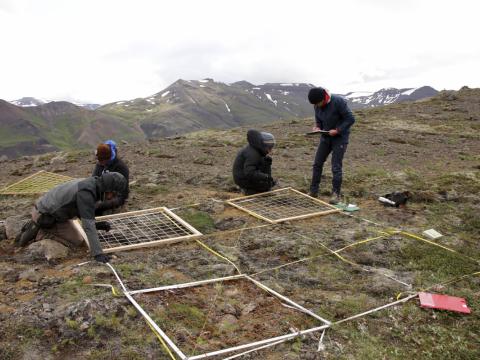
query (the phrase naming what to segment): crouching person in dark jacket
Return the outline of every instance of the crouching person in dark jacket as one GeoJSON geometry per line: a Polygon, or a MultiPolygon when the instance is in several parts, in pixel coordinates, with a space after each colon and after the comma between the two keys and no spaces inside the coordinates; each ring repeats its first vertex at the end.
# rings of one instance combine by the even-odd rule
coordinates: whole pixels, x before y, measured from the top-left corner
{"type": "Polygon", "coordinates": [[[275,184],[271,174],[271,169],[272,159],[270,155],[275,144],[275,140],[272,134],[264,132],[260,132],[255,130],[248,130],[247,135],[248,145],[239,151],[233,165],[233,177],[235,182],[242,190],[246,195],[250,195],[258,193],[270,191],[275,184]]]}
{"type": "Polygon", "coordinates": [[[95,204],[104,192],[125,192],[126,179],[119,173],[112,172],[103,174],[99,177],[91,177],[84,179],[76,179],[57,186],[42,196],[36,203],[32,211],[32,220],[25,225],[16,240],[17,246],[25,246],[33,241],[48,238],[59,242],[70,247],[78,247],[84,243],[83,238],[74,225],[72,219],[79,218],[89,243],[91,255],[99,262],[109,262],[109,256],[103,253],[98,237],[97,230],[110,230],[110,225],[106,222],[95,222],[95,204]]]}
{"type": "Polygon", "coordinates": [[[113,140],[109,140],[104,143],[98,145],[96,152],[97,162],[93,171],[92,176],[100,176],[104,173],[109,172],[116,172],[121,174],[126,178],[127,185],[123,193],[111,193],[107,192],[97,201],[95,214],[98,216],[111,214],[118,211],[125,203],[129,195],[129,167],[118,156],[118,152],[116,144],[113,140]]]}

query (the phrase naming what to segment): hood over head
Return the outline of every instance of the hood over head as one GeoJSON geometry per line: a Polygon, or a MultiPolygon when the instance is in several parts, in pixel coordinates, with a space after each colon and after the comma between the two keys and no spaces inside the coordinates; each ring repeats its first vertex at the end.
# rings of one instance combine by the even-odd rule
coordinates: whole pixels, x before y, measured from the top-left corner
{"type": "Polygon", "coordinates": [[[109,162],[112,162],[117,156],[117,149],[115,141],[111,140],[106,140],[104,144],[108,145],[110,147],[111,151],[111,156],[109,160],[109,162]]]}
{"type": "Polygon", "coordinates": [[[97,185],[98,191],[102,193],[105,192],[111,192],[122,193],[126,192],[127,186],[127,182],[125,178],[122,174],[115,172],[104,172],[101,176],[97,178],[97,185]]]}
{"type": "Polygon", "coordinates": [[[247,133],[247,140],[250,145],[251,146],[257,150],[263,155],[267,155],[267,147],[265,143],[261,132],[258,131],[253,129],[249,129],[247,133]]]}

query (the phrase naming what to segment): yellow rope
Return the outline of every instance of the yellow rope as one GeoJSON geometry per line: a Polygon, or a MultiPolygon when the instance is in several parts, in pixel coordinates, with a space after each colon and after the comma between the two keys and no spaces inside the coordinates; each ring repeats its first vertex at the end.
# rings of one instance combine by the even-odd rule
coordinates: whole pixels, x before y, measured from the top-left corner
{"type": "Polygon", "coordinates": [[[207,246],[206,244],[201,241],[197,239],[196,238],[196,242],[213,254],[228,262],[233,266],[234,266],[238,273],[241,275],[242,273],[239,269],[231,260],[226,257],[222,255],[216,251],[207,246]]]}
{"type": "Polygon", "coordinates": [[[480,265],[480,261],[466,255],[462,254],[455,250],[439,244],[410,233],[403,231],[398,232],[398,233],[417,240],[422,241],[441,248],[450,252],[452,252],[460,256],[470,260],[480,265]]]}
{"type": "Polygon", "coordinates": [[[391,236],[391,234],[388,234],[379,236],[371,238],[370,238],[356,242],[352,244],[350,244],[342,248],[335,251],[333,252],[337,253],[342,251],[348,248],[372,241],[391,236]]]}
{"type": "Polygon", "coordinates": [[[163,346],[166,352],[167,352],[171,359],[176,360],[176,359],[166,344],[162,338],[158,333],[148,321],[145,322],[149,325],[149,326],[152,331],[156,336],[159,340],[163,346]]]}

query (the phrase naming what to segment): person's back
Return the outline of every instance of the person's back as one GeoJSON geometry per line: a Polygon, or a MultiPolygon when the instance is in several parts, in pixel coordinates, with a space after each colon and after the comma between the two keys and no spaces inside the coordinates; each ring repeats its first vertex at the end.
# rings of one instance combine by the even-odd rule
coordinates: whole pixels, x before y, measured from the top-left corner
{"type": "Polygon", "coordinates": [[[76,197],[80,189],[86,190],[95,194],[96,188],[95,178],[87,178],[85,179],[75,179],[55,187],[41,197],[36,203],[36,208],[42,213],[48,213],[55,217],[57,221],[65,221],[79,215],[78,214],[77,201],[76,197]]]}
{"type": "Polygon", "coordinates": [[[273,180],[271,176],[271,169],[272,159],[268,154],[274,146],[274,136],[268,133],[264,133],[254,130],[249,130],[247,133],[248,144],[238,152],[233,165],[233,174],[234,182],[247,194],[251,194],[260,192],[269,191],[273,185],[273,180]]]}

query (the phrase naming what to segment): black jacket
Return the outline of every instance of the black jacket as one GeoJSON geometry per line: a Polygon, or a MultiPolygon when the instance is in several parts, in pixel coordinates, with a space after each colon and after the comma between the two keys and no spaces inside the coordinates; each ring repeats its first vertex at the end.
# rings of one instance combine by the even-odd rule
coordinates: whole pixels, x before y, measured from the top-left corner
{"type": "Polygon", "coordinates": [[[240,150],[237,155],[233,165],[233,177],[236,184],[242,188],[247,189],[256,189],[260,191],[267,191],[272,187],[271,169],[272,159],[267,154],[260,132],[253,130],[249,130],[247,133],[247,139],[249,144],[240,150]]]}
{"type": "Polygon", "coordinates": [[[95,203],[103,192],[108,191],[124,191],[126,184],[125,179],[117,174],[112,174],[99,177],[92,177],[84,179],[75,179],[55,187],[42,196],[36,203],[37,210],[42,214],[49,215],[54,218],[56,222],[63,222],[77,217],[81,219],[83,228],[88,238],[91,253],[94,256],[102,253],[95,225],[95,203]]]}
{"type": "Polygon", "coordinates": [[[127,186],[125,192],[118,194],[113,198],[109,200],[103,200],[96,205],[97,215],[100,215],[102,211],[122,206],[125,202],[129,195],[129,169],[127,165],[119,158],[115,158],[111,163],[103,166],[97,163],[91,176],[100,176],[106,172],[117,172],[123,175],[127,182],[127,186]]]}
{"type": "MultiPolygon", "coordinates": [[[[355,119],[345,100],[341,97],[333,94],[330,101],[326,106],[322,107],[315,106],[315,117],[316,125],[322,130],[327,130],[337,129],[340,133],[334,137],[343,142],[348,143],[350,128],[355,121],[355,119]]],[[[325,137],[329,135],[321,135],[325,137]]]]}

